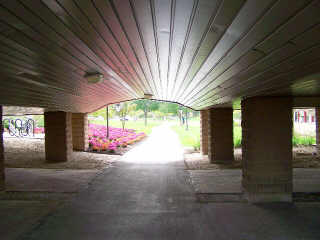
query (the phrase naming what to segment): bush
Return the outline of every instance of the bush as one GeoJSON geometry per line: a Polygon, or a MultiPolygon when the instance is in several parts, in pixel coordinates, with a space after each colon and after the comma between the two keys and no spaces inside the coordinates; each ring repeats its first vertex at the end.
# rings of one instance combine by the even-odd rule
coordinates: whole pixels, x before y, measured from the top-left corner
{"type": "Polygon", "coordinates": [[[294,133],[292,140],[293,147],[294,146],[302,145],[309,146],[315,144],[316,144],[316,140],[315,137],[309,136],[302,136],[295,134],[294,133]]]}

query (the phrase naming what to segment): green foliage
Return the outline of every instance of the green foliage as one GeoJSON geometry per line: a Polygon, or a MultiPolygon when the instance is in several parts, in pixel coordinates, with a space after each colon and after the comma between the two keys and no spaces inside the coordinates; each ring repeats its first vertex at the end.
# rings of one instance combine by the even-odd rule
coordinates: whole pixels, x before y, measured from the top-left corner
{"type": "Polygon", "coordinates": [[[234,110],[233,113],[233,119],[241,119],[241,111],[239,110],[234,110]]]}
{"type": "Polygon", "coordinates": [[[124,129],[125,128],[126,120],[127,115],[131,112],[135,111],[136,107],[136,104],[135,104],[131,102],[124,102],[119,104],[120,108],[120,111],[116,112],[120,119],[122,124],[122,129],[124,129]]]}
{"type": "Polygon", "coordinates": [[[137,100],[133,102],[135,103],[137,107],[135,108],[138,110],[147,111],[147,112],[151,111],[155,111],[159,109],[159,102],[155,101],[153,101],[145,99],[140,99],[142,100],[137,100]]]}
{"type": "MultiPolygon", "coordinates": [[[[137,132],[143,132],[147,134],[148,136],[151,132],[153,127],[154,127],[158,126],[162,124],[162,121],[154,120],[149,120],[148,125],[149,126],[145,126],[143,120],[131,121],[130,120],[126,122],[126,128],[130,129],[134,129],[137,132]]],[[[109,121],[109,126],[120,128],[122,128],[122,124],[121,121],[113,119],[109,121]]],[[[106,125],[106,121],[104,120],[90,120],[90,123],[104,125],[106,125]]]]}
{"type": "MultiPolygon", "coordinates": [[[[94,112],[90,113],[90,116],[98,117],[100,116],[104,118],[105,120],[106,118],[106,107],[104,107],[94,112]]],[[[109,105],[109,106],[108,110],[109,118],[113,118],[114,117],[116,113],[114,105],[109,105]]]]}
{"type": "Polygon", "coordinates": [[[44,127],[44,116],[42,115],[34,115],[33,118],[35,122],[36,127],[44,127]]]}
{"type": "Polygon", "coordinates": [[[233,136],[234,146],[236,148],[241,146],[242,136],[242,131],[240,126],[236,126],[238,125],[234,122],[233,136]]]}
{"type": "Polygon", "coordinates": [[[188,147],[192,147],[196,150],[199,150],[200,148],[200,126],[195,126],[193,125],[189,126],[189,127],[188,131],[186,131],[184,126],[174,125],[176,126],[172,126],[172,129],[178,134],[180,141],[182,145],[188,147]]]}
{"type": "Polygon", "coordinates": [[[162,102],[159,107],[159,111],[165,114],[166,115],[173,114],[171,115],[176,115],[178,114],[179,106],[178,104],[166,102],[162,102]]]}
{"type": "Polygon", "coordinates": [[[309,136],[301,136],[297,134],[294,134],[292,140],[293,147],[294,146],[303,145],[307,145],[305,146],[316,144],[316,141],[315,137],[309,136]]]}

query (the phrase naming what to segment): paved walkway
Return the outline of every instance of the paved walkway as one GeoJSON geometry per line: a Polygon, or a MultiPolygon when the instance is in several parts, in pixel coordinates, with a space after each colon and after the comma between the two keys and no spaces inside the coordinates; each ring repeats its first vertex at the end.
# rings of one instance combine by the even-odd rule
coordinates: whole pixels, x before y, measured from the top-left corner
{"type": "MultiPolygon", "coordinates": [[[[158,240],[178,240],[211,239],[220,240],[285,240],[303,240],[320,239],[320,204],[315,203],[290,205],[286,204],[251,205],[244,203],[199,203],[195,197],[194,190],[190,182],[190,176],[178,154],[173,158],[165,159],[165,152],[173,151],[173,143],[174,134],[165,126],[160,128],[161,135],[164,131],[168,134],[167,141],[156,147],[152,145],[152,137],[141,145],[141,150],[135,150],[144,154],[142,145],[148,146],[148,157],[139,160],[137,152],[131,153],[124,157],[122,162],[117,162],[113,167],[106,169],[92,181],[89,188],[79,194],[74,200],[54,209],[51,213],[42,217],[33,227],[19,237],[19,239],[30,240],[72,239],[83,240],[104,240],[108,239],[117,240],[158,240]]],[[[1,235],[1,239],[8,239],[5,235],[1,235]]],[[[20,212],[15,212],[15,216],[19,216],[20,212]]]]}
{"type": "MultiPolygon", "coordinates": [[[[215,193],[219,194],[224,193],[242,193],[241,180],[242,170],[236,169],[221,169],[219,170],[189,170],[192,183],[197,193],[215,193]]],[[[305,169],[297,168],[293,170],[293,192],[311,192],[320,193],[320,169],[305,169]]]]}
{"type": "Polygon", "coordinates": [[[150,135],[144,142],[125,154],[122,161],[142,164],[166,164],[172,162],[179,161],[183,160],[183,148],[180,142],[177,134],[170,128],[170,123],[164,124],[158,127],[155,127],[150,135]]]}

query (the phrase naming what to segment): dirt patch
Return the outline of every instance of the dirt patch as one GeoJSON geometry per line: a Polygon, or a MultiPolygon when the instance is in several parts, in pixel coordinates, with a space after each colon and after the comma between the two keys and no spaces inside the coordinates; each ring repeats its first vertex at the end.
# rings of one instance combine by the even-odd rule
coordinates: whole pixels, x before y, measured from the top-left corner
{"type": "Polygon", "coordinates": [[[13,168],[36,168],[59,169],[102,169],[107,167],[111,164],[119,159],[121,157],[118,155],[114,155],[100,154],[84,152],[73,152],[72,158],[68,162],[56,163],[47,163],[45,160],[45,154],[44,139],[30,139],[8,138],[4,138],[5,158],[5,166],[13,168]]]}
{"type": "MultiPolygon", "coordinates": [[[[199,152],[185,153],[185,162],[188,170],[192,170],[201,169],[205,170],[208,169],[242,169],[242,153],[241,148],[234,149],[235,160],[229,164],[211,164],[209,161],[208,156],[202,156],[199,152]]],[[[316,146],[300,146],[293,148],[293,168],[320,168],[320,156],[316,154],[316,146]]]]}

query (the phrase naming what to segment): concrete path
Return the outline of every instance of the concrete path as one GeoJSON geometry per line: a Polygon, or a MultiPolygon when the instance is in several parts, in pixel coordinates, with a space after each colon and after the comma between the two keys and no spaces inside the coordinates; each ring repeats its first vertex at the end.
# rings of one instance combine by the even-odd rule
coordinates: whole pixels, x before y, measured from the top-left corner
{"type": "Polygon", "coordinates": [[[21,239],[33,240],[70,239],[84,240],[104,239],[120,240],[163,239],[175,239],[192,240],[196,239],[237,240],[285,240],[320,239],[320,204],[313,203],[289,205],[285,204],[251,205],[244,203],[214,203],[202,204],[196,201],[195,195],[191,185],[188,172],[184,170],[184,163],[156,164],[119,163],[112,168],[107,169],[93,181],[90,188],[82,193],[75,199],[49,216],[42,219],[34,229],[25,234],[21,239]]]}
{"type": "MultiPolygon", "coordinates": [[[[242,193],[241,180],[242,171],[238,169],[221,169],[219,170],[189,170],[192,183],[197,193],[215,193],[219,194],[224,193],[242,193]]],[[[307,169],[297,168],[293,170],[293,192],[313,192],[320,193],[320,169],[307,169]]]]}
{"type": "Polygon", "coordinates": [[[81,170],[59,169],[37,169],[15,168],[6,168],[6,191],[41,192],[49,192],[70,193],[74,193],[79,191],[87,187],[89,182],[101,171],[99,170],[81,170]]]}
{"type": "MultiPolygon", "coordinates": [[[[320,204],[315,203],[290,205],[286,204],[252,205],[244,203],[209,203],[203,204],[197,201],[191,182],[190,176],[178,154],[173,158],[166,159],[165,151],[173,151],[173,141],[174,135],[164,126],[159,129],[170,134],[162,144],[156,147],[151,144],[152,138],[144,144],[150,148],[146,150],[150,158],[144,157],[140,159],[137,153],[130,153],[122,159],[125,161],[115,163],[113,167],[105,169],[91,182],[90,186],[71,201],[55,209],[49,214],[44,216],[30,229],[20,236],[18,240],[41,240],[66,239],[89,240],[151,240],[196,240],[259,240],[303,240],[320,239],[320,204]]],[[[25,213],[13,212],[16,217],[25,213]]],[[[2,234],[0,239],[11,239],[2,234]]],[[[144,154],[144,150],[141,146],[140,152],[144,154]]]]}
{"type": "Polygon", "coordinates": [[[177,134],[170,128],[170,124],[168,123],[162,125],[158,127],[153,128],[152,132],[148,138],[141,144],[131,150],[124,155],[122,161],[131,163],[148,164],[166,164],[171,162],[180,161],[183,159],[183,148],[180,142],[177,134]]]}

